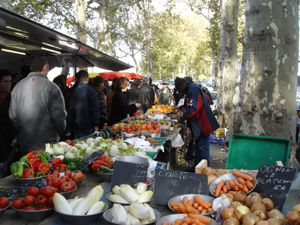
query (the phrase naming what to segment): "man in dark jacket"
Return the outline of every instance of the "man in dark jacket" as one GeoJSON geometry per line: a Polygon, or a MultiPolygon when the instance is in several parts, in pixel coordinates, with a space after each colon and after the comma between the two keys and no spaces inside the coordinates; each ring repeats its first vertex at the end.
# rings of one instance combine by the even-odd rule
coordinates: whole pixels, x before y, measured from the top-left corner
{"type": "Polygon", "coordinates": [[[127,95],[128,104],[143,103],[143,93],[140,89],[141,85],[141,80],[139,79],[135,79],[137,80],[134,80],[130,89],[128,90],[127,95]]]}
{"type": "Polygon", "coordinates": [[[149,108],[151,108],[154,102],[155,98],[155,94],[153,89],[150,85],[149,87],[149,79],[148,77],[144,77],[142,81],[143,81],[143,84],[142,84],[140,89],[143,93],[143,106],[142,106],[145,113],[149,108]]]}
{"type": "Polygon", "coordinates": [[[99,102],[98,95],[96,91],[92,86],[88,84],[89,80],[89,76],[86,70],[79,71],[81,75],[78,87],[74,91],[71,96],[70,105],[71,122],[74,134],[75,139],[88,135],[94,132],[100,130],[98,129],[99,123],[99,113],[100,115],[99,106],[99,102]]]}
{"type": "Polygon", "coordinates": [[[192,134],[195,141],[195,158],[194,163],[195,167],[202,159],[207,159],[208,166],[210,165],[209,154],[209,137],[212,132],[220,127],[212,112],[206,97],[201,88],[194,84],[195,83],[188,82],[184,79],[180,78],[176,78],[175,82],[175,86],[177,90],[186,95],[185,100],[185,104],[182,112],[178,112],[177,116],[180,121],[187,120],[188,124],[191,129],[192,134]]]}

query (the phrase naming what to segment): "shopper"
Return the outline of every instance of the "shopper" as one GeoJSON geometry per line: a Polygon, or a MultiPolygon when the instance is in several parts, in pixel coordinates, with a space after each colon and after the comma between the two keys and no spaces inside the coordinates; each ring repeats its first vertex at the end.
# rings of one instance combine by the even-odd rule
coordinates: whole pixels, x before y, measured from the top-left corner
{"type": "MultiPolygon", "coordinates": [[[[195,167],[202,159],[207,159],[208,166],[210,165],[209,152],[209,137],[212,132],[220,127],[212,112],[207,99],[200,87],[199,87],[193,83],[188,82],[184,79],[180,78],[176,78],[175,82],[175,86],[181,93],[186,95],[185,100],[183,111],[178,113],[177,116],[178,120],[183,121],[187,119],[188,125],[191,129],[192,134],[195,141],[195,158],[194,163],[195,167]]],[[[194,168],[191,169],[194,170],[194,168]]]]}
{"type": "Polygon", "coordinates": [[[159,94],[159,100],[160,104],[167,105],[169,102],[167,92],[167,88],[164,86],[163,86],[159,94]]]}
{"type": "Polygon", "coordinates": [[[56,84],[48,80],[47,75],[49,71],[49,65],[47,59],[41,56],[36,56],[31,63],[31,68],[32,72],[25,78],[18,82],[11,94],[11,102],[9,112],[10,119],[18,131],[19,136],[19,150],[24,154],[37,149],[45,149],[45,143],[56,143],[59,139],[59,134],[64,131],[66,124],[65,120],[66,116],[65,105],[62,93],[56,84]]]}
{"type": "Polygon", "coordinates": [[[130,89],[129,89],[127,94],[128,104],[142,103],[143,101],[143,92],[140,90],[141,84],[142,83],[140,79],[135,79],[132,84],[130,89]]]}
{"type": "Polygon", "coordinates": [[[143,111],[145,112],[150,108],[151,108],[154,102],[155,98],[155,94],[153,89],[150,85],[149,87],[149,79],[148,77],[144,77],[142,81],[144,81],[143,82],[140,89],[143,93],[143,111]]]}
{"type": "Polygon", "coordinates": [[[83,70],[79,71],[80,75],[81,74],[78,86],[73,92],[71,95],[70,106],[71,123],[75,139],[77,139],[90,134],[94,132],[99,130],[99,104],[98,95],[96,91],[89,83],[89,75],[87,71],[83,70]]]}
{"type": "Polygon", "coordinates": [[[125,94],[128,88],[129,84],[129,80],[124,77],[120,77],[122,78],[119,78],[116,84],[116,90],[114,95],[112,99],[111,113],[109,118],[108,125],[112,125],[119,122],[127,117],[127,114],[131,114],[136,112],[141,106],[141,104],[139,103],[131,104],[129,105],[125,94]]]}
{"type": "Polygon", "coordinates": [[[104,80],[103,78],[98,76],[99,77],[95,77],[93,81],[94,83],[95,90],[97,91],[99,102],[100,117],[99,120],[100,120],[99,125],[99,129],[102,129],[104,124],[107,123],[107,97],[105,93],[104,92],[105,89],[104,84],[104,80]]]}

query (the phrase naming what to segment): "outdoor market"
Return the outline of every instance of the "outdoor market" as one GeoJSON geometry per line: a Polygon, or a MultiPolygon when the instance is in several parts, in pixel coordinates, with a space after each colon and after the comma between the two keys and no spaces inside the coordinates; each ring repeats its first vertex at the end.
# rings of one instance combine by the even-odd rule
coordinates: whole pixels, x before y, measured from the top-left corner
{"type": "MultiPolygon", "coordinates": [[[[127,71],[131,66],[90,46],[42,25],[0,8],[1,45],[0,57],[3,62],[0,71],[0,82],[9,77],[9,90],[1,100],[0,106],[6,106],[5,111],[1,109],[1,118],[5,123],[5,131],[1,130],[1,146],[7,146],[13,150],[2,155],[7,159],[0,166],[0,224],[28,224],[59,225],[63,224],[136,225],[142,224],[173,225],[300,225],[300,172],[290,164],[291,140],[281,137],[262,135],[234,134],[229,137],[229,130],[219,124],[217,98],[210,82],[200,82],[188,76],[165,80],[154,80],[150,77],[127,71]],[[9,69],[16,69],[27,64],[31,71],[14,83],[9,69]],[[61,74],[51,81],[46,77],[50,70],[58,66],[63,68],[61,74]],[[5,52],[5,46],[23,46],[19,53],[5,52]],[[87,67],[98,67],[110,72],[88,73],[87,67]],[[69,74],[69,68],[73,68],[75,73],[69,74]],[[11,138],[11,131],[17,138],[11,138]]],[[[17,51],[11,47],[8,51],[17,51]]]]}

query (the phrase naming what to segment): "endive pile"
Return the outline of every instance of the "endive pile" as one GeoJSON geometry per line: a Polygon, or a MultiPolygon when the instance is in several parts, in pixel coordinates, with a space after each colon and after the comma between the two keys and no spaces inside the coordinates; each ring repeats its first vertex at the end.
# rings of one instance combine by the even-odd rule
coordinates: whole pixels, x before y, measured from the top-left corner
{"type": "Polygon", "coordinates": [[[64,196],[58,193],[55,193],[53,197],[53,202],[55,207],[58,212],[66,214],[75,215],[89,215],[99,213],[103,210],[105,206],[104,202],[100,200],[103,194],[103,189],[101,185],[99,185],[90,190],[90,191],[86,197],[84,198],[80,198],[76,197],[70,202],[67,201],[64,196]]]}
{"type": "Polygon", "coordinates": [[[126,184],[121,184],[120,186],[116,185],[112,190],[113,194],[109,196],[109,201],[125,204],[135,203],[137,202],[142,203],[147,202],[151,200],[153,196],[153,191],[147,190],[147,184],[145,183],[138,183],[137,188],[136,190],[131,187],[130,185],[126,184]]]}
{"type": "Polygon", "coordinates": [[[144,203],[132,203],[129,207],[129,211],[125,211],[127,210],[120,204],[116,204],[116,202],[113,206],[112,211],[112,222],[119,224],[134,225],[147,224],[155,221],[156,219],[155,213],[154,211],[148,204],[144,203]]]}

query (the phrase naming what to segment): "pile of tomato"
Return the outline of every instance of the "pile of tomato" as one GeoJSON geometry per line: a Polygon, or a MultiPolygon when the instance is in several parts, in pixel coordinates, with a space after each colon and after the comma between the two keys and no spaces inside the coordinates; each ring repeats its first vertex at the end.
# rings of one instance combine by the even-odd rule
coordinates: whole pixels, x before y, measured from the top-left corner
{"type": "Polygon", "coordinates": [[[29,211],[34,210],[43,210],[47,209],[52,208],[54,207],[53,202],[53,196],[54,194],[57,190],[57,188],[49,186],[44,187],[39,190],[37,187],[32,186],[27,189],[27,190],[24,198],[19,198],[13,201],[12,203],[12,207],[18,209],[29,211]]]}
{"type": "Polygon", "coordinates": [[[9,204],[9,199],[5,197],[0,197],[0,210],[1,210],[8,206],[9,204]]]}
{"type": "Polygon", "coordinates": [[[65,171],[63,176],[60,176],[60,173],[57,171],[53,171],[53,172],[45,177],[48,186],[51,186],[57,188],[57,192],[59,193],[64,192],[68,192],[76,188],[76,183],[73,181],[77,181],[80,180],[84,178],[84,174],[80,171],[77,171],[73,176],[71,171],[65,171]]]}
{"type": "Polygon", "coordinates": [[[131,133],[145,131],[149,131],[153,134],[161,132],[160,131],[160,127],[157,123],[157,121],[154,121],[150,122],[150,121],[148,122],[143,124],[139,123],[137,123],[129,125],[118,125],[120,126],[113,125],[112,130],[113,131],[122,129],[127,133],[131,133]]]}

